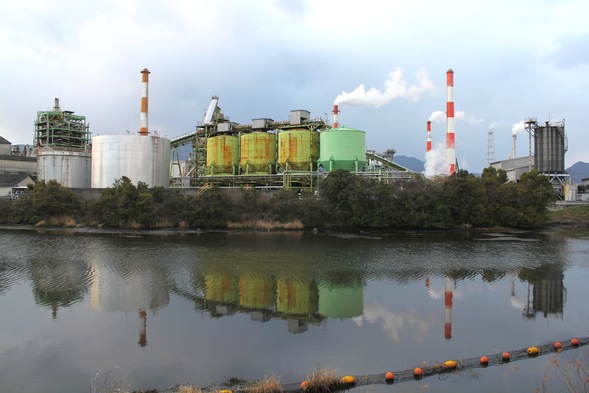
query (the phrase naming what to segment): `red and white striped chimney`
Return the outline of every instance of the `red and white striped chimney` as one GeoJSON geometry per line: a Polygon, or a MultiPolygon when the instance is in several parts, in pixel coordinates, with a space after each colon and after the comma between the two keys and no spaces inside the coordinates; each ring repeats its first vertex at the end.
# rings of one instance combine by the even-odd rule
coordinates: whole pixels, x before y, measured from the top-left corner
{"type": "Polygon", "coordinates": [[[149,134],[148,129],[148,87],[149,75],[150,73],[147,68],[146,68],[141,71],[142,77],[142,91],[141,102],[140,125],[139,134],[142,136],[146,136],[149,134]]]}
{"type": "Polygon", "coordinates": [[[453,291],[454,281],[451,277],[446,277],[445,280],[445,316],[444,337],[447,339],[451,339],[452,335],[452,317],[453,295],[453,291]]]}
{"type": "Polygon", "coordinates": [[[431,131],[431,121],[427,121],[427,128],[426,147],[426,152],[432,151],[431,150],[432,146],[431,131]]]}
{"type": "Polygon", "coordinates": [[[453,85],[454,87],[453,77],[454,73],[452,69],[447,70],[447,133],[446,137],[447,159],[449,167],[449,174],[450,176],[454,174],[456,170],[455,137],[454,103],[454,94],[453,85]]]}
{"type": "Polygon", "coordinates": [[[338,128],[339,126],[339,108],[337,104],[334,104],[333,111],[333,128],[338,128]]]}

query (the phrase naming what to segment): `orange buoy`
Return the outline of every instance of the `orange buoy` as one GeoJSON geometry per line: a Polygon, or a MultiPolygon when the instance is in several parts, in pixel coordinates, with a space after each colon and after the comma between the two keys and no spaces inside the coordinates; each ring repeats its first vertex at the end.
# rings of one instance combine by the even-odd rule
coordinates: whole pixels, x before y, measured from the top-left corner
{"type": "Polygon", "coordinates": [[[489,361],[488,357],[486,356],[481,356],[480,361],[480,365],[481,363],[482,367],[486,367],[488,365],[489,361]]]}
{"type": "Polygon", "coordinates": [[[301,388],[301,390],[306,390],[309,386],[309,381],[305,380],[306,381],[301,382],[300,386],[301,388]]]}
{"type": "Polygon", "coordinates": [[[562,343],[557,341],[553,344],[553,348],[556,350],[561,350],[562,348],[562,343]]]}
{"type": "Polygon", "coordinates": [[[385,379],[388,384],[393,383],[394,379],[394,373],[392,372],[387,372],[385,375],[385,379]]]}
{"type": "Polygon", "coordinates": [[[539,348],[537,347],[529,347],[527,350],[528,355],[532,356],[537,355],[538,355],[539,351],[539,348]]]}
{"type": "Polygon", "coordinates": [[[572,340],[571,338],[571,344],[574,346],[578,346],[579,344],[579,340],[577,338],[573,338],[572,340]]]}
{"type": "Polygon", "coordinates": [[[509,352],[503,352],[502,355],[502,361],[507,362],[511,361],[510,360],[510,356],[509,352]]]}
{"type": "Polygon", "coordinates": [[[418,367],[414,369],[414,377],[417,379],[421,379],[423,375],[423,370],[420,368],[418,367]]]}
{"type": "Polygon", "coordinates": [[[355,383],[355,378],[352,376],[345,376],[341,378],[340,381],[344,384],[350,385],[355,383]]]}

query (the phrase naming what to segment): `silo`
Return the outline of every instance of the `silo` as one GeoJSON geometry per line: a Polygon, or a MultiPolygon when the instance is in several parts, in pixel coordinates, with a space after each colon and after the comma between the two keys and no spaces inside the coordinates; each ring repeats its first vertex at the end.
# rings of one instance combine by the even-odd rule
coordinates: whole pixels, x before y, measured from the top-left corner
{"type": "Polygon", "coordinates": [[[342,127],[320,132],[320,154],[318,164],[326,171],[331,171],[339,169],[345,169],[351,171],[360,171],[367,161],[366,158],[365,132],[360,130],[342,127]]]}
{"type": "Polygon", "coordinates": [[[264,132],[254,132],[245,134],[240,137],[240,157],[239,164],[243,174],[273,174],[276,161],[276,138],[275,134],[264,132]]]}
{"type": "Polygon", "coordinates": [[[278,162],[283,170],[307,170],[311,171],[315,169],[316,163],[319,156],[319,133],[308,129],[295,129],[278,132],[278,162]]]}
{"type": "Polygon", "coordinates": [[[239,139],[237,136],[229,135],[219,135],[207,139],[207,156],[206,160],[207,172],[208,175],[235,175],[239,161],[239,139]]]}
{"type": "Polygon", "coordinates": [[[549,124],[547,121],[544,126],[539,126],[534,128],[534,161],[535,169],[542,173],[564,173],[565,167],[564,160],[564,156],[566,149],[566,137],[564,127],[564,122],[549,124]]]}
{"type": "Polygon", "coordinates": [[[56,149],[48,146],[37,149],[37,174],[39,180],[54,180],[63,186],[69,188],[90,188],[91,182],[92,155],[90,151],[71,151],[60,149],[56,149]]]}
{"type": "Polygon", "coordinates": [[[92,188],[103,188],[112,187],[114,182],[124,176],[128,177],[135,184],[141,181],[151,187],[159,186],[168,188],[170,180],[169,170],[170,160],[170,139],[154,136],[129,135],[104,135],[92,137],[92,188]]]}

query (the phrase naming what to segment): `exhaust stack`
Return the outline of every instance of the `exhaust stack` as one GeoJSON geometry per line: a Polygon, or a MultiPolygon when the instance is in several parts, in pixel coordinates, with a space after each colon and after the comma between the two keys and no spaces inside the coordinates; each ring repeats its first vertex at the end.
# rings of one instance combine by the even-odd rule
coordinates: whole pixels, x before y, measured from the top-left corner
{"type": "Polygon", "coordinates": [[[455,138],[454,102],[453,79],[454,72],[450,68],[447,72],[447,125],[446,145],[447,151],[447,160],[449,167],[449,171],[448,173],[450,176],[454,174],[456,170],[455,138]]]}
{"type": "Polygon", "coordinates": [[[334,104],[333,113],[333,128],[338,128],[339,126],[339,108],[337,104],[334,104]]]}
{"type": "Polygon", "coordinates": [[[432,151],[431,150],[432,146],[431,131],[431,121],[427,121],[427,128],[426,147],[426,152],[432,151]]]}
{"type": "Polygon", "coordinates": [[[150,73],[147,68],[146,68],[141,71],[142,77],[142,91],[141,102],[140,125],[139,134],[142,136],[146,136],[149,134],[148,129],[148,87],[149,75],[150,73]]]}

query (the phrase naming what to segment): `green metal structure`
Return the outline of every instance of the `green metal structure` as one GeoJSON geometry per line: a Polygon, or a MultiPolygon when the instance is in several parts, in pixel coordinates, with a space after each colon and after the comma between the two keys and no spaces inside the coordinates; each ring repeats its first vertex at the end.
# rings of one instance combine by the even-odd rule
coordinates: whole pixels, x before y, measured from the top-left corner
{"type": "Polygon", "coordinates": [[[38,147],[47,146],[77,150],[86,150],[91,143],[91,134],[85,116],[74,115],[73,111],[62,111],[59,106],[59,99],[55,97],[55,105],[52,111],[38,111],[35,126],[34,144],[38,147]]]}

